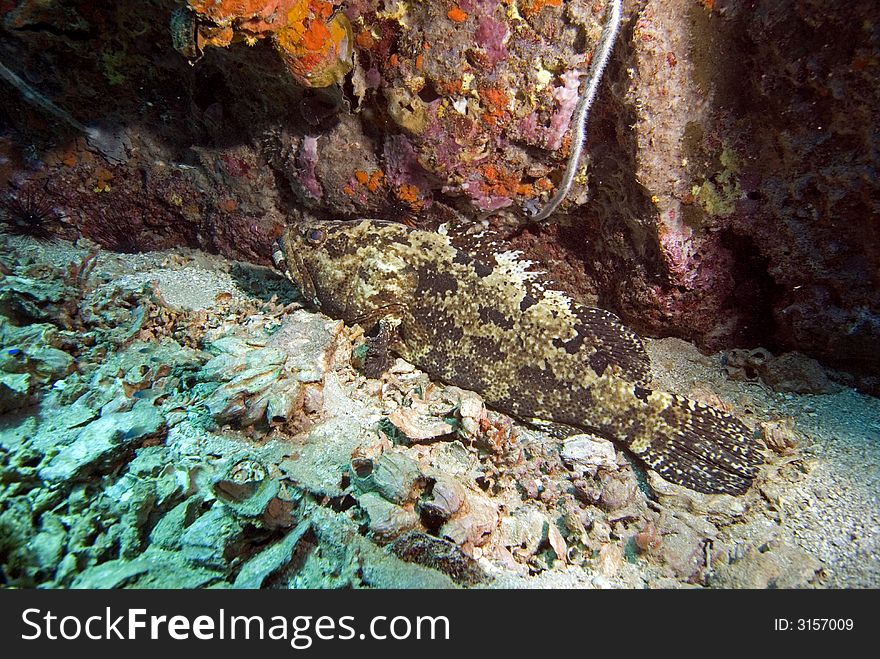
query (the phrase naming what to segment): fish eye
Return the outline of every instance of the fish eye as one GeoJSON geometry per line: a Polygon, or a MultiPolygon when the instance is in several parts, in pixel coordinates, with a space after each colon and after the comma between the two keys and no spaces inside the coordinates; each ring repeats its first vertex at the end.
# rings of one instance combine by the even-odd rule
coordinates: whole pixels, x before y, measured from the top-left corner
{"type": "Polygon", "coordinates": [[[304,235],[307,242],[315,245],[320,244],[323,240],[325,236],[325,232],[321,229],[314,228],[306,231],[304,235]]]}

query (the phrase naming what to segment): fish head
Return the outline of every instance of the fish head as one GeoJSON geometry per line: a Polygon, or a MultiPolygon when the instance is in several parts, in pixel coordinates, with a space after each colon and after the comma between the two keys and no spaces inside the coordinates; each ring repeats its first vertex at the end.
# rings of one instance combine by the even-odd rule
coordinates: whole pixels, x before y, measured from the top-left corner
{"type": "Polygon", "coordinates": [[[408,228],[400,224],[366,219],[353,221],[321,220],[300,221],[287,228],[276,251],[276,262],[283,261],[279,266],[307,300],[330,316],[354,323],[389,315],[404,295],[414,290],[413,269],[407,264],[408,228]]]}

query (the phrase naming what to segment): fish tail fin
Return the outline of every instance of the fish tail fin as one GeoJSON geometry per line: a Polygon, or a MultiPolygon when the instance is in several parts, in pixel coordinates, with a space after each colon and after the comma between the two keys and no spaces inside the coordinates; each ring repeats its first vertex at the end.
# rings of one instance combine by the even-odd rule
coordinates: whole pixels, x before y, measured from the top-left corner
{"type": "Polygon", "coordinates": [[[665,479],[697,491],[712,494],[721,493],[740,495],[747,491],[756,475],[758,466],[763,463],[758,444],[750,431],[740,420],[717,409],[678,395],[662,394],[663,405],[651,418],[652,422],[642,425],[626,439],[627,445],[634,454],[665,479]]]}

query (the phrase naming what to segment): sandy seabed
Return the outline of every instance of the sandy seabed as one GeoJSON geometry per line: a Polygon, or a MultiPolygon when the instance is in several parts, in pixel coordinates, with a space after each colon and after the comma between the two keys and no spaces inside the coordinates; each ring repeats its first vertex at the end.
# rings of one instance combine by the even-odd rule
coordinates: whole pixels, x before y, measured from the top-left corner
{"type": "Polygon", "coordinates": [[[823,396],[777,392],[759,381],[734,381],[723,367],[724,355],[706,355],[679,339],[646,340],[657,386],[726,408],[776,444],[753,488],[743,497],[701,495],[645,474],[619,449],[603,464],[573,463],[554,433],[520,424],[487,409],[475,395],[438,384],[402,361],[380,380],[367,379],[350,364],[360,331],[300,308],[295,292],[276,272],[189,250],[127,255],[94,250],[93,246],[4,237],[0,306],[3,345],[0,438],[0,580],[10,585],[56,587],[393,587],[790,587],[867,588],[880,586],[880,400],[841,386],[823,396]]]}

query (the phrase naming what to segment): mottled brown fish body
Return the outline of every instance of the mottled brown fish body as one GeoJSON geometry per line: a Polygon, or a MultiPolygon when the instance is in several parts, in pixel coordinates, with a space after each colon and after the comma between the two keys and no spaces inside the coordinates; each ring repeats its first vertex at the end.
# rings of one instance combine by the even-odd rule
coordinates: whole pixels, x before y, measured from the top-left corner
{"type": "Polygon", "coordinates": [[[480,393],[490,406],[522,418],[539,418],[591,429],[625,444],[629,450],[669,480],[705,492],[743,493],[749,486],[760,458],[746,428],[734,418],[685,398],[649,389],[650,363],[640,339],[611,313],[577,304],[553,287],[516,252],[502,251],[483,256],[457,249],[447,236],[374,220],[302,223],[289,228],[282,239],[282,252],[289,278],[326,314],[388,334],[392,351],[439,379],[480,393]]]}

